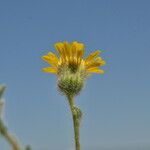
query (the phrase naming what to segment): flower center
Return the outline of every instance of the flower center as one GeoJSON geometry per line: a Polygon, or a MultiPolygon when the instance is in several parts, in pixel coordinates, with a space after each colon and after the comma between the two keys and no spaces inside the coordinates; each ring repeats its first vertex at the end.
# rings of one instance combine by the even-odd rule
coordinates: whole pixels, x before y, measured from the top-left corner
{"type": "Polygon", "coordinates": [[[71,62],[68,66],[68,67],[71,72],[72,73],[76,73],[78,69],[78,65],[76,64],[71,64],[71,62]]]}

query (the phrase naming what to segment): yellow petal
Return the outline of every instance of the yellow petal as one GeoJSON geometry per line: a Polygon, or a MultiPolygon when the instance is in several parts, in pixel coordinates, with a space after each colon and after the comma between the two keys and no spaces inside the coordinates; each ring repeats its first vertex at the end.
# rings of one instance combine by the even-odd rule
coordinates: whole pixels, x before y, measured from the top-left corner
{"type": "Polygon", "coordinates": [[[48,56],[53,58],[54,59],[59,60],[57,56],[53,53],[52,52],[48,52],[47,56],[48,54],[48,56]]]}
{"type": "Polygon", "coordinates": [[[71,50],[70,60],[71,62],[76,63],[77,59],[76,60],[77,56],[77,49],[76,42],[74,42],[71,44],[71,48],[70,52],[71,50]]]}
{"type": "Polygon", "coordinates": [[[95,57],[101,53],[101,52],[102,51],[98,50],[94,52],[93,52],[88,56],[85,58],[85,62],[88,62],[95,58],[95,57]]]}
{"type": "Polygon", "coordinates": [[[94,58],[93,60],[86,62],[85,63],[86,68],[90,68],[103,66],[107,63],[100,57],[96,57],[98,58],[94,58]]]}
{"type": "Polygon", "coordinates": [[[101,57],[97,57],[96,56],[95,61],[102,61],[102,58],[101,57]]]}
{"type": "Polygon", "coordinates": [[[43,61],[44,60],[53,66],[57,66],[58,64],[59,59],[58,59],[56,55],[51,52],[50,51],[47,55],[43,56],[42,57],[43,61]]]}
{"type": "Polygon", "coordinates": [[[78,65],[80,63],[84,54],[84,49],[81,49],[77,51],[77,53],[78,65]]]}
{"type": "Polygon", "coordinates": [[[84,53],[84,44],[83,43],[73,42],[72,44],[75,48],[75,52],[73,54],[74,57],[76,57],[76,63],[79,64],[80,64],[82,58],[84,53]]]}
{"type": "Polygon", "coordinates": [[[60,42],[59,42],[54,45],[56,49],[61,57],[64,57],[64,44],[60,42]]]}
{"type": "Polygon", "coordinates": [[[101,66],[101,62],[94,62],[96,61],[92,62],[88,64],[86,64],[86,67],[87,69],[96,67],[100,67],[101,66]]]}
{"type": "Polygon", "coordinates": [[[57,72],[57,68],[51,67],[47,67],[42,69],[44,72],[56,74],[57,72]]]}
{"type": "Polygon", "coordinates": [[[87,72],[94,73],[103,74],[104,72],[105,71],[98,68],[99,67],[95,67],[93,68],[87,69],[87,72]]]}
{"type": "Polygon", "coordinates": [[[78,58],[82,58],[84,54],[84,49],[80,49],[82,50],[78,50],[77,55],[78,58]]]}
{"type": "Polygon", "coordinates": [[[70,44],[68,42],[64,42],[64,52],[66,61],[69,61],[70,55],[70,44]]]}
{"type": "Polygon", "coordinates": [[[84,44],[82,43],[76,42],[78,41],[75,41],[71,43],[76,46],[77,49],[84,49],[84,44]]]}
{"type": "Polygon", "coordinates": [[[101,63],[101,66],[103,66],[107,63],[103,60],[99,63],[101,63]]]}
{"type": "Polygon", "coordinates": [[[84,50],[79,50],[77,53],[77,60],[78,64],[80,64],[84,53],[84,50]]]}

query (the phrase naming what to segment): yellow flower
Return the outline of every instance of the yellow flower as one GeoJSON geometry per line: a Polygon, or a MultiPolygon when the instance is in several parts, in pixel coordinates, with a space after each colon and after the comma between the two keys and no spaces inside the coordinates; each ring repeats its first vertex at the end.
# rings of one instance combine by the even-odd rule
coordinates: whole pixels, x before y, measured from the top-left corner
{"type": "Polygon", "coordinates": [[[81,70],[87,75],[94,73],[102,74],[105,72],[98,67],[105,65],[105,61],[100,57],[98,55],[102,52],[98,50],[97,50],[94,52],[93,52],[88,56],[84,59],[83,57],[84,53],[84,44],[82,43],[74,42],[70,43],[66,42],[59,42],[55,44],[55,47],[59,55],[59,57],[57,57],[54,53],[50,52],[46,55],[43,56],[42,59],[50,64],[50,67],[43,68],[43,71],[49,73],[57,74],[58,76],[61,75],[61,74],[64,69],[62,68],[67,68],[71,70],[73,72],[71,73],[75,73],[79,70],[81,70]]]}

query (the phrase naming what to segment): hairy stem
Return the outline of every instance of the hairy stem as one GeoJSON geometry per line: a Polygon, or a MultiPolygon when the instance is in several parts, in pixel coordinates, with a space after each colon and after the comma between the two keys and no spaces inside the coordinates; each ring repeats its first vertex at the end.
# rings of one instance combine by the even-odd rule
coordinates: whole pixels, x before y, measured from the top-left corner
{"type": "Polygon", "coordinates": [[[73,96],[68,96],[68,98],[70,109],[72,114],[74,129],[74,134],[75,146],[75,150],[80,150],[80,125],[81,113],[80,109],[75,106],[74,104],[74,100],[73,96]]]}
{"type": "Polygon", "coordinates": [[[14,136],[10,133],[9,133],[2,120],[1,118],[0,120],[0,134],[3,135],[3,136],[11,146],[12,148],[12,150],[21,150],[21,148],[19,144],[16,140],[14,136]]]}
{"type": "Polygon", "coordinates": [[[12,148],[12,150],[21,150],[21,148],[19,144],[16,140],[14,136],[7,130],[7,127],[6,127],[2,118],[3,118],[3,114],[2,116],[3,112],[4,102],[2,99],[2,95],[3,96],[5,90],[5,86],[0,85],[0,135],[2,135],[11,146],[12,148]]]}

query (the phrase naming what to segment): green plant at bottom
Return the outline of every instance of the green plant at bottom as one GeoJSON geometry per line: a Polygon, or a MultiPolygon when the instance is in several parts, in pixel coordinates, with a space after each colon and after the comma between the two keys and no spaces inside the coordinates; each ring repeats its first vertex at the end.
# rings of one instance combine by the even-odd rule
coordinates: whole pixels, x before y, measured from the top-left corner
{"type": "Polygon", "coordinates": [[[5,86],[1,85],[0,86],[0,135],[2,135],[9,144],[11,146],[12,150],[30,150],[32,149],[28,149],[28,145],[26,148],[22,148],[21,144],[20,144],[14,135],[10,133],[4,122],[3,117],[4,101],[2,98],[3,95],[5,90],[5,86]]]}

